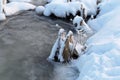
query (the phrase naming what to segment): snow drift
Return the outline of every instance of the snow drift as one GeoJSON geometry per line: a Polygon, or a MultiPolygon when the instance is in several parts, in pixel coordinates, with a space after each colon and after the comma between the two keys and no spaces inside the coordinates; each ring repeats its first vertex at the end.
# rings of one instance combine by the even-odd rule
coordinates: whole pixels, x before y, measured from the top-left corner
{"type": "Polygon", "coordinates": [[[77,0],[73,0],[72,2],[67,2],[67,0],[51,0],[47,2],[51,2],[49,3],[46,5],[45,4],[45,9],[44,14],[45,16],[49,16],[53,14],[58,17],[64,18],[68,16],[75,16],[79,14],[80,16],[81,13],[79,12],[82,12],[82,8],[86,9],[85,10],[85,14],[88,15],[95,15],[96,13],[97,8],[96,1],[97,0],[89,0],[91,1],[85,0],[86,1],[82,0],[83,1],[79,0],[81,1],[77,0]]]}
{"type": "Polygon", "coordinates": [[[35,6],[29,3],[21,2],[11,2],[7,4],[6,5],[4,11],[5,9],[5,15],[8,16],[14,15],[16,13],[22,11],[35,9],[35,6]]]}
{"type": "Polygon", "coordinates": [[[32,2],[32,0],[10,0],[10,2],[32,2]]]}
{"type": "Polygon", "coordinates": [[[81,8],[81,4],[84,5],[83,3],[77,2],[64,3],[62,2],[52,2],[48,4],[45,6],[44,16],[45,15],[46,16],[50,16],[52,14],[56,15],[54,16],[65,18],[65,17],[70,15],[71,14],[74,16],[78,13],[76,12],[81,10],[80,6],[81,8]]]}
{"type": "Polygon", "coordinates": [[[0,13],[0,21],[2,21],[6,19],[6,17],[4,13],[0,13]]]}
{"type": "Polygon", "coordinates": [[[76,61],[74,62],[73,60],[73,64],[76,64],[80,72],[79,77],[75,80],[120,80],[120,46],[120,25],[119,20],[120,22],[120,15],[119,17],[120,11],[120,6],[115,6],[118,4],[119,0],[105,0],[107,1],[103,1],[101,7],[100,5],[101,10],[100,14],[97,18],[92,20],[88,22],[91,27],[98,32],[94,35],[89,39],[88,39],[87,43],[89,48],[88,49],[85,55],[83,55],[76,61]],[[109,8],[104,7],[104,9],[103,6],[109,6],[109,8]],[[110,6],[111,5],[113,6],[110,6]]]}
{"type": "MultiPolygon", "coordinates": [[[[86,8],[88,9],[88,13],[91,14],[95,15],[96,14],[97,4],[96,5],[97,0],[71,0],[71,2],[83,2],[81,3],[85,4],[86,8]]],[[[50,3],[67,3],[67,0],[46,0],[50,3]]],[[[74,7],[73,5],[72,7],[74,7]]],[[[70,0],[68,0],[68,1],[69,1],[70,0]]]]}
{"type": "Polygon", "coordinates": [[[6,17],[4,13],[3,14],[3,9],[5,5],[4,4],[3,0],[0,0],[0,21],[2,21],[6,19],[6,17]]]}
{"type": "Polygon", "coordinates": [[[0,0],[0,21],[7,19],[6,18],[6,16],[10,16],[20,12],[20,11],[31,10],[35,9],[36,6],[26,2],[29,2],[31,0],[11,0],[11,2],[9,3],[3,3],[2,0],[0,0]],[[13,2],[12,3],[12,1],[13,1],[13,2]]]}

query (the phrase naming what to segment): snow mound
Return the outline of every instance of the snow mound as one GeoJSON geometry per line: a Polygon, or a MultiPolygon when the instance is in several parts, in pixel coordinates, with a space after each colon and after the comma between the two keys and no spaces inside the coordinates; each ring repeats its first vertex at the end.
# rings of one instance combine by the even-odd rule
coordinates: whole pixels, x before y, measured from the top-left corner
{"type": "Polygon", "coordinates": [[[10,0],[10,2],[32,2],[32,0],[10,0]]]}
{"type": "Polygon", "coordinates": [[[103,2],[99,4],[99,6],[101,10],[100,14],[99,15],[99,16],[104,14],[108,12],[112,12],[110,11],[113,10],[117,8],[118,6],[119,8],[120,0],[103,0],[105,1],[101,1],[103,2]]]}
{"type": "Polygon", "coordinates": [[[40,15],[42,15],[45,9],[46,8],[42,6],[38,6],[37,8],[36,6],[35,12],[40,15]]]}
{"type": "Polygon", "coordinates": [[[88,22],[88,23],[94,30],[98,31],[103,27],[104,27],[105,24],[109,22],[107,21],[111,21],[111,23],[113,19],[117,17],[119,18],[119,16],[118,16],[120,13],[120,11],[118,11],[120,8],[120,7],[115,8],[114,10],[112,10],[109,12],[105,14],[100,16],[96,19],[94,19],[88,22]],[[104,21],[104,22],[103,23],[103,21],[104,21]]]}
{"type": "Polygon", "coordinates": [[[73,20],[73,24],[74,26],[77,22],[78,26],[80,26],[80,22],[84,19],[82,17],[78,16],[76,16],[73,20]]]}
{"type": "Polygon", "coordinates": [[[36,6],[32,5],[33,4],[22,2],[13,2],[6,4],[4,11],[5,9],[5,15],[8,16],[14,15],[15,13],[26,10],[30,10],[35,9],[36,6]]]}
{"type": "Polygon", "coordinates": [[[51,3],[55,2],[60,3],[62,2],[63,3],[68,1],[66,0],[47,0],[49,2],[53,2],[51,3]]]}
{"type": "Polygon", "coordinates": [[[74,17],[76,15],[78,11],[81,11],[81,8],[80,8],[82,4],[86,10],[87,10],[87,9],[83,3],[79,2],[71,2],[67,3],[61,2],[57,1],[59,2],[55,1],[57,2],[52,2],[46,5],[45,8],[44,15],[46,16],[50,16],[52,14],[56,15],[54,16],[65,18],[66,16],[70,16],[71,13],[74,17]]]}
{"type": "Polygon", "coordinates": [[[86,24],[82,17],[78,16],[76,16],[73,20],[73,25],[75,25],[75,29],[80,31],[84,31],[82,32],[86,33],[90,35],[94,33],[93,32],[90,27],[86,24]]]}
{"type": "MultiPolygon", "coordinates": [[[[96,13],[97,7],[97,3],[96,5],[97,0],[71,0],[71,2],[75,2],[78,1],[84,3],[82,4],[86,4],[85,5],[88,10],[88,15],[92,15],[91,14],[95,15],[96,13]]],[[[66,0],[46,0],[49,2],[53,2],[51,3],[56,2],[61,3],[59,2],[65,3],[68,1],[66,0]]]]}
{"type": "MultiPolygon", "coordinates": [[[[88,47],[88,49],[85,55],[82,55],[77,61],[73,62],[78,68],[80,72],[79,77],[75,80],[120,80],[120,21],[120,15],[119,17],[120,11],[120,6],[117,6],[112,9],[114,7],[109,5],[109,11],[105,10],[108,8],[104,8],[102,9],[103,6],[101,4],[101,14],[95,19],[91,20],[88,22],[90,26],[97,31],[95,35],[88,39],[87,43],[88,47]]],[[[117,0],[106,0],[105,2],[104,0],[102,4],[105,4],[107,7],[109,2],[112,5],[117,5],[119,1],[117,0]]]]}
{"type": "Polygon", "coordinates": [[[114,50],[109,50],[111,51],[103,54],[104,55],[95,54],[97,53],[92,53],[89,55],[84,55],[80,57],[82,58],[79,58],[78,62],[75,62],[78,64],[76,64],[80,72],[80,74],[78,78],[75,80],[97,80],[95,79],[100,80],[119,80],[120,78],[120,61],[119,63],[120,57],[119,59],[120,55],[119,52],[117,50],[113,49],[114,50]]]}
{"type": "Polygon", "coordinates": [[[96,3],[97,0],[88,0],[90,1],[86,0],[71,0],[71,2],[67,2],[67,0],[48,0],[49,4],[48,3],[45,7],[44,15],[46,16],[50,16],[52,14],[56,15],[55,16],[64,18],[71,15],[75,16],[76,14],[80,14],[77,12],[82,12],[81,7],[82,4],[84,9],[85,7],[85,12],[86,16],[89,15],[96,15],[97,6],[96,3]]]}
{"type": "Polygon", "coordinates": [[[6,17],[4,13],[0,13],[0,21],[2,21],[6,19],[6,17]]]}
{"type": "Polygon", "coordinates": [[[88,15],[96,15],[97,6],[96,2],[98,1],[96,0],[78,0],[84,3],[88,9],[88,15]]]}

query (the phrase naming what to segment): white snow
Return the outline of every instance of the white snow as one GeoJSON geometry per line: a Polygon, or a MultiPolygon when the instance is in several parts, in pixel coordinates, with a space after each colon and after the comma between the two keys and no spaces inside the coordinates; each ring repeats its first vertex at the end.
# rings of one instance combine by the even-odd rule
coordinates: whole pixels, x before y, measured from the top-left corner
{"type": "Polygon", "coordinates": [[[88,10],[88,15],[92,15],[91,14],[95,15],[96,13],[97,8],[96,1],[98,0],[78,0],[82,2],[86,5],[86,6],[88,10]]]}
{"type": "Polygon", "coordinates": [[[80,22],[84,19],[82,17],[78,16],[76,16],[73,20],[73,24],[74,26],[76,22],[78,27],[79,25],[80,27],[80,22]]]}
{"type": "Polygon", "coordinates": [[[12,2],[32,2],[32,0],[9,0],[12,2]]]}
{"type": "Polygon", "coordinates": [[[4,6],[5,8],[5,3],[3,3],[3,0],[0,0],[0,21],[2,21],[6,19],[6,17],[4,13],[3,12],[4,6]]]}
{"type": "Polygon", "coordinates": [[[117,8],[118,6],[119,8],[120,0],[102,0],[104,1],[100,4],[99,5],[101,10],[102,8],[102,10],[99,15],[102,15],[108,12],[112,12],[110,11],[113,10],[117,8]]]}
{"type": "Polygon", "coordinates": [[[77,11],[81,11],[81,3],[83,5],[86,10],[87,10],[87,9],[83,3],[81,2],[72,2],[66,3],[61,1],[60,3],[59,1],[57,2],[58,1],[54,2],[54,1],[50,3],[45,6],[45,8],[44,15],[47,16],[51,16],[49,15],[54,14],[56,16],[65,18],[65,17],[70,15],[71,13],[74,17],[77,13],[77,11]]]}
{"type": "Polygon", "coordinates": [[[70,35],[73,35],[73,32],[71,31],[69,31],[67,35],[68,38],[70,35]]]}
{"type": "MultiPolygon", "coordinates": [[[[60,29],[58,33],[58,37],[55,43],[54,44],[49,57],[48,56],[48,60],[54,60],[54,56],[55,56],[57,51],[59,51],[57,54],[58,58],[60,61],[61,62],[65,61],[64,60],[63,55],[62,57],[65,46],[66,40],[72,40],[70,41],[69,42],[69,48],[71,52],[71,54],[74,50],[75,48],[77,51],[79,56],[82,55],[82,50],[84,47],[84,46],[80,44],[74,39],[73,32],[71,31],[70,30],[66,36],[66,34],[64,29],[60,29]]],[[[68,57],[70,57],[69,55],[68,57]]]]}
{"type": "Polygon", "coordinates": [[[26,10],[30,10],[35,9],[36,6],[33,5],[29,3],[21,2],[11,2],[7,4],[6,3],[5,10],[5,15],[8,16],[14,15],[15,13],[26,10]]]}
{"type": "Polygon", "coordinates": [[[57,3],[61,3],[62,2],[63,3],[68,1],[66,0],[46,0],[49,2],[55,3],[53,2],[57,3]]]}
{"type": "Polygon", "coordinates": [[[82,17],[79,16],[77,16],[73,19],[73,25],[75,25],[75,28],[76,30],[84,30],[84,32],[90,35],[93,34],[93,32],[91,29],[85,22],[82,17]],[[82,23],[82,24],[81,24],[82,23]],[[76,24],[76,25],[75,24],[76,24]]]}
{"type": "MultiPolygon", "coordinates": [[[[61,28],[58,33],[58,36],[61,36],[62,33],[66,31],[65,30],[61,28]]],[[[57,23],[56,25],[58,25],[57,23]]]]}
{"type": "Polygon", "coordinates": [[[108,52],[101,55],[100,55],[96,53],[92,53],[89,55],[82,55],[79,59],[77,63],[76,61],[77,65],[77,66],[80,72],[79,77],[75,80],[87,80],[85,79],[90,80],[97,80],[95,79],[100,80],[119,80],[120,78],[120,61],[119,63],[120,57],[119,59],[120,55],[119,52],[116,50],[115,49],[108,51],[108,52]]]}
{"type": "Polygon", "coordinates": [[[86,16],[89,15],[95,15],[96,13],[97,8],[96,1],[97,0],[88,0],[90,1],[86,0],[72,0],[72,2],[67,2],[67,0],[48,0],[49,3],[45,6],[45,8],[44,15],[47,16],[51,16],[49,15],[54,14],[56,16],[64,18],[67,16],[69,16],[71,13],[74,17],[76,15],[79,10],[81,13],[82,9],[81,11],[81,6],[82,4],[84,9],[85,7],[85,12],[86,16]]]}
{"type": "MultiPolygon", "coordinates": [[[[120,2],[119,0],[114,0],[116,1],[110,0],[105,0],[99,5],[101,10],[99,15],[98,15],[97,19],[95,19],[91,21],[88,23],[93,29],[97,31],[101,29],[101,28],[105,25],[103,24],[108,22],[106,21],[112,20],[112,18],[117,17],[114,15],[118,15],[119,11],[118,11],[120,8],[119,6],[120,2]],[[104,23],[101,21],[105,20],[104,21],[104,23]]],[[[118,16],[118,18],[119,18],[119,17],[118,16]]]]}
{"type": "Polygon", "coordinates": [[[102,4],[105,4],[102,6],[101,4],[101,12],[99,16],[95,19],[91,20],[88,22],[91,27],[98,32],[90,38],[87,41],[88,48],[86,53],[79,58],[78,60],[74,61],[73,62],[73,66],[75,63],[80,72],[79,77],[75,80],[120,80],[120,15],[119,17],[120,11],[120,6],[116,5],[118,4],[119,0],[106,0],[105,2],[104,0],[102,4]],[[104,6],[109,6],[109,8],[103,7],[104,6]],[[111,6],[108,4],[109,2],[111,5],[111,6]],[[114,10],[113,8],[114,5],[114,10]]]}
{"type": "Polygon", "coordinates": [[[44,6],[38,6],[37,8],[36,6],[35,12],[40,15],[42,15],[45,9],[44,6]]]}
{"type": "Polygon", "coordinates": [[[3,13],[3,4],[2,0],[0,0],[0,13],[3,13]]]}
{"type": "Polygon", "coordinates": [[[0,13],[0,21],[2,21],[6,19],[6,17],[4,13],[0,13]]]}
{"type": "Polygon", "coordinates": [[[64,35],[65,31],[64,29],[60,29],[58,33],[58,37],[54,44],[49,57],[48,56],[48,60],[54,60],[54,57],[56,53],[58,47],[59,54],[56,56],[58,56],[58,60],[59,58],[61,62],[64,61],[63,57],[62,56],[62,52],[64,48],[63,49],[64,45],[65,37],[64,35]]]}
{"type": "Polygon", "coordinates": [[[30,0],[11,0],[11,2],[7,4],[2,2],[4,1],[2,0],[0,0],[0,21],[3,20],[7,19],[6,18],[6,16],[10,16],[20,12],[20,11],[31,10],[35,9],[36,6],[26,2],[32,1],[30,0]],[[13,1],[13,2],[12,3],[12,1],[13,1]],[[3,13],[3,11],[4,11],[4,12],[3,13]]]}
{"type": "Polygon", "coordinates": [[[54,25],[57,27],[60,25],[58,24],[54,25]]]}
{"type": "MultiPolygon", "coordinates": [[[[79,59],[75,60],[72,60],[72,65],[76,67],[79,71],[79,77],[75,80],[120,80],[120,8],[119,3],[120,5],[120,0],[102,0],[102,3],[99,4],[99,6],[101,10],[100,14],[98,15],[96,19],[89,20],[88,25],[87,25],[81,17],[77,16],[74,18],[73,23],[73,24],[77,23],[77,29],[82,28],[88,32],[92,30],[89,27],[89,26],[93,28],[96,32],[94,35],[87,40],[87,46],[88,46],[87,50],[85,54],[80,56],[79,59]],[[82,26],[81,27],[80,22],[83,21],[84,26],[82,26]]],[[[96,8],[97,8],[96,4],[96,0],[75,0],[72,2],[67,3],[66,0],[48,0],[50,3],[45,6],[45,8],[42,6],[40,6],[36,8],[36,12],[42,14],[44,11],[44,15],[47,16],[51,16],[49,15],[53,14],[59,17],[66,17],[66,15],[68,16],[71,14],[75,16],[77,11],[80,10],[81,6],[79,5],[84,4],[87,10],[88,14],[93,14],[93,16],[96,12],[96,8]]],[[[28,2],[32,0],[10,0],[14,2],[12,2],[10,3],[5,6],[5,15],[2,11],[2,9],[3,5],[0,10],[0,20],[2,20],[6,19],[6,16],[9,16],[14,14],[20,11],[24,10],[35,9],[35,6],[31,4],[23,2],[16,2],[19,1],[26,1],[28,2]]],[[[58,44],[60,44],[60,55],[59,53],[58,57],[62,63],[64,60],[62,56],[62,53],[65,45],[64,45],[66,37],[62,35],[65,30],[61,28],[58,34],[58,37],[54,45],[53,46],[51,53],[48,59],[54,59],[55,53],[57,49],[59,46],[58,44]]],[[[74,74],[71,72],[75,71],[69,71],[70,69],[66,68],[68,69],[68,72],[65,72],[63,68],[63,67],[60,68],[56,70],[62,71],[63,74],[67,76],[69,72],[69,75],[69,77],[70,77],[70,74],[74,74]]],[[[78,44],[76,44],[76,48],[79,53],[80,54],[83,47],[82,45],[78,44]]],[[[64,76],[58,75],[55,79],[59,76],[62,79],[64,79],[64,76]]],[[[67,36],[71,35],[72,33],[73,32],[69,32],[67,36]]],[[[69,78],[68,79],[70,80],[72,78],[69,78]]],[[[56,26],[58,26],[57,23],[56,26]]],[[[2,5],[1,3],[0,6],[2,5]]],[[[58,74],[61,72],[57,73],[58,74]]]]}
{"type": "MultiPolygon", "coordinates": [[[[97,0],[70,0],[73,2],[77,2],[77,1],[81,2],[85,5],[88,10],[88,14],[91,15],[91,14],[95,15],[96,13],[97,6],[96,3],[97,0]]],[[[62,2],[63,4],[63,2],[66,3],[68,1],[66,0],[46,0],[49,2],[53,2],[51,3],[55,2],[59,2],[58,3],[62,2]]]]}

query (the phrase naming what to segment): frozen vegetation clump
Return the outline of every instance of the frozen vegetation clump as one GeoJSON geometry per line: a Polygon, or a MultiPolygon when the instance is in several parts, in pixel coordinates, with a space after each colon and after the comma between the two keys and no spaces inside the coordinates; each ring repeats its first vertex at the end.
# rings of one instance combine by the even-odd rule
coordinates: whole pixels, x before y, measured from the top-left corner
{"type": "Polygon", "coordinates": [[[48,60],[52,60],[58,62],[69,62],[73,59],[76,59],[81,55],[85,48],[82,44],[78,43],[74,38],[73,33],[74,32],[70,31],[66,34],[65,30],[64,29],[60,29],[58,33],[58,37],[55,43],[54,44],[49,57],[48,56],[48,60]]]}

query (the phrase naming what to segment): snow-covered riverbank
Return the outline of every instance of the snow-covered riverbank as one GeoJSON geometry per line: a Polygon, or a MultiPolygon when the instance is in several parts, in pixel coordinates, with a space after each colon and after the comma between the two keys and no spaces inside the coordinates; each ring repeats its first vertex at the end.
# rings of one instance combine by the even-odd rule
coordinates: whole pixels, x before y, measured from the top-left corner
{"type": "MultiPolygon", "coordinates": [[[[72,62],[72,66],[73,64],[75,68],[76,66],[79,71],[79,77],[76,79],[74,80],[120,80],[120,45],[120,23],[119,25],[120,17],[119,15],[120,13],[119,9],[120,9],[119,3],[120,5],[120,1],[118,0],[114,1],[110,0],[104,0],[97,6],[99,6],[100,12],[97,18],[93,19],[88,21],[89,26],[93,28],[92,29],[96,31],[96,33],[91,37],[87,40],[87,43],[88,47],[86,53],[80,57],[78,58],[80,59],[74,60],[72,62]]],[[[64,74],[67,74],[66,70],[64,70],[64,74]]],[[[71,72],[71,76],[73,76],[71,72]]]]}
{"type": "MultiPolygon", "coordinates": [[[[120,42],[120,23],[119,25],[120,18],[119,13],[120,15],[120,5],[119,7],[120,1],[118,0],[102,0],[102,3],[99,4],[100,10],[101,10],[99,15],[94,19],[89,20],[87,24],[96,32],[93,36],[88,39],[86,43],[88,47],[85,54],[80,56],[78,60],[72,60],[70,64],[64,64],[54,63],[53,65],[46,60],[49,55],[53,45],[56,39],[58,31],[61,27],[68,31],[72,29],[73,25],[72,25],[61,20],[53,20],[47,17],[39,16],[36,15],[35,11],[28,11],[24,12],[19,15],[12,16],[7,19],[6,21],[2,22],[0,22],[0,80],[120,80],[120,42]]],[[[97,0],[89,0],[91,1],[90,3],[89,1],[85,4],[91,6],[92,4],[91,2],[97,0]]],[[[90,8],[92,8],[97,9],[95,5],[90,8]]],[[[54,0],[52,1],[56,1],[58,0],[54,0]]],[[[56,13],[54,9],[53,12],[55,12],[56,13]]],[[[83,0],[86,1],[88,0],[83,0]]]]}
{"type": "Polygon", "coordinates": [[[100,10],[101,8],[100,14],[96,17],[98,18],[91,20],[93,21],[89,21],[89,25],[96,31],[95,35],[94,35],[86,41],[89,47],[85,55],[81,56],[77,62],[74,63],[77,63],[77,66],[80,72],[80,74],[77,80],[120,80],[120,46],[120,25],[119,20],[120,22],[120,15],[119,17],[120,11],[119,12],[120,7],[119,5],[120,1],[118,0],[114,0],[116,1],[111,0],[107,1],[108,0],[104,0],[100,5],[100,10]]]}

